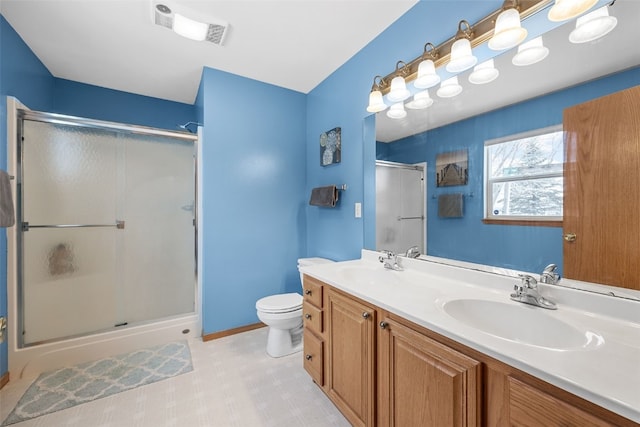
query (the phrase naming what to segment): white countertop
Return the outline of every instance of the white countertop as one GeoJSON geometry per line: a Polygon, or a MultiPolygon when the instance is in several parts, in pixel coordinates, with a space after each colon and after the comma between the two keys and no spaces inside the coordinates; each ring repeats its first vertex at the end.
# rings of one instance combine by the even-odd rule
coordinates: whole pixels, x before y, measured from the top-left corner
{"type": "MultiPolygon", "coordinates": [[[[541,293],[558,304],[558,310],[548,310],[512,301],[509,297],[514,285],[521,282],[517,278],[428,261],[402,258],[403,271],[386,270],[377,260],[379,253],[363,249],[361,259],[313,266],[301,267],[302,272],[386,310],[477,350],[634,421],[640,423],[640,300],[617,298],[563,287],[540,284],[541,293]],[[458,299],[468,299],[492,301],[515,306],[524,310],[543,310],[545,315],[569,325],[584,333],[585,345],[575,346],[568,345],[563,349],[540,346],[503,338],[475,328],[449,315],[443,308],[446,303],[458,299]]],[[[526,332],[528,314],[539,314],[522,311],[522,319],[514,318],[509,322],[523,322],[517,326],[526,332]]],[[[487,316],[496,315],[488,311],[487,316]]]]}

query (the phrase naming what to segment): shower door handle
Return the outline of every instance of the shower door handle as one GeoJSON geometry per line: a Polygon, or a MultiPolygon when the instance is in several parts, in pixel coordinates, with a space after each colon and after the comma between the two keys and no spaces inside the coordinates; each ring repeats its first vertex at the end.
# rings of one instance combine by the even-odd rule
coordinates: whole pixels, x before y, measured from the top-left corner
{"type": "Polygon", "coordinates": [[[125,229],[125,220],[116,220],[115,224],[61,224],[39,225],[32,225],[27,222],[22,222],[22,231],[28,231],[32,228],[92,228],[111,227],[115,227],[118,229],[125,229]]]}

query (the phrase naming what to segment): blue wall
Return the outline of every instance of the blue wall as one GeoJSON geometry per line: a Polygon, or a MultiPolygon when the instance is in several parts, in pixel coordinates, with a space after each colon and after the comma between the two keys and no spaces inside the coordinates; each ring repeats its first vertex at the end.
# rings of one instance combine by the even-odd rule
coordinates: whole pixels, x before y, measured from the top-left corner
{"type": "Polygon", "coordinates": [[[561,124],[564,109],[574,105],[640,84],[640,67],[621,73],[491,112],[403,139],[390,144],[378,143],[378,159],[407,163],[428,162],[427,193],[429,197],[427,205],[427,252],[431,255],[534,272],[540,271],[551,262],[562,268],[562,228],[483,224],[483,183],[484,141],[550,126],[561,124]],[[469,185],[438,189],[435,185],[435,160],[437,154],[467,148],[469,157],[469,185]],[[437,201],[431,197],[453,192],[473,193],[474,197],[465,197],[464,218],[439,218],[437,214],[437,201]]]}
{"type": "MultiPolygon", "coordinates": [[[[307,254],[341,260],[358,258],[366,240],[370,238],[364,229],[373,227],[371,189],[370,180],[364,181],[362,176],[373,176],[375,152],[375,134],[372,119],[367,119],[366,104],[375,73],[391,72],[390,67],[400,59],[409,60],[420,55],[423,50],[426,25],[430,34],[448,34],[457,27],[459,18],[451,13],[451,5],[446,2],[420,2],[308,94],[307,105],[307,192],[313,187],[332,184],[347,184],[349,189],[341,195],[342,200],[334,210],[307,206],[307,254]],[[324,167],[320,166],[318,141],[321,133],[337,126],[342,127],[342,160],[340,164],[324,167]],[[357,201],[363,203],[363,218],[354,218],[354,205],[357,201]]],[[[473,23],[502,5],[501,0],[457,2],[465,12],[465,19],[473,23]]],[[[473,51],[481,58],[486,52],[473,51]]],[[[432,40],[436,44],[444,40],[432,40]]]]}
{"type": "Polygon", "coordinates": [[[202,152],[203,206],[203,268],[201,272],[203,285],[203,326],[205,334],[258,322],[255,309],[255,300],[270,294],[286,292],[301,292],[296,260],[305,250],[305,209],[307,198],[305,191],[305,95],[292,91],[205,67],[196,104],[202,108],[205,126],[202,152]]]}
{"type": "Polygon", "coordinates": [[[139,95],[56,78],[53,87],[53,105],[51,111],[62,114],[130,124],[147,126],[179,131],[184,131],[177,126],[197,119],[196,110],[194,105],[163,100],[156,98],[139,95]]]}

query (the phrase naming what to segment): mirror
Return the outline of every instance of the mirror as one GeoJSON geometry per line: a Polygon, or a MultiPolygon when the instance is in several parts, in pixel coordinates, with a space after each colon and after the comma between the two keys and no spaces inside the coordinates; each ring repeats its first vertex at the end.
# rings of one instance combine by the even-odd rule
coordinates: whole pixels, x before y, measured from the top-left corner
{"type": "MultiPolygon", "coordinates": [[[[610,9],[610,14],[618,19],[618,26],[610,33],[597,41],[581,44],[569,43],[569,34],[575,27],[575,21],[570,21],[543,36],[544,43],[550,50],[549,56],[541,62],[527,67],[516,67],[510,63],[515,50],[506,52],[495,58],[495,64],[500,72],[498,79],[485,85],[474,85],[468,82],[469,70],[458,76],[464,89],[461,95],[447,99],[437,97],[435,87],[429,90],[435,104],[424,110],[407,110],[407,118],[400,120],[389,119],[384,112],[376,114],[376,159],[410,164],[426,162],[427,235],[426,254],[446,258],[539,273],[547,264],[554,263],[562,269],[562,227],[547,226],[496,225],[483,223],[484,141],[562,124],[562,109],[640,84],[640,54],[636,45],[640,32],[634,17],[640,16],[640,2],[619,0],[610,9]],[[466,149],[468,153],[468,184],[459,186],[436,187],[436,155],[466,149]],[[463,218],[439,218],[437,207],[438,195],[463,193],[463,218]]],[[[374,181],[373,173],[365,166],[365,182],[374,181]]],[[[374,249],[375,239],[364,237],[369,249],[374,249]]],[[[366,234],[373,229],[365,223],[366,234]]],[[[365,153],[366,160],[373,157],[365,153]]]]}

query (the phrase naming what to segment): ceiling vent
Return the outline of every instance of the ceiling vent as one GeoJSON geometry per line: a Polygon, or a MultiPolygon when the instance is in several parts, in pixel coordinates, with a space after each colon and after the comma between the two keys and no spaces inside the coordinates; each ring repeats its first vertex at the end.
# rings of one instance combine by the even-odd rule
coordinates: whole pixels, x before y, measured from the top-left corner
{"type": "Polygon", "coordinates": [[[155,24],[172,30],[177,33],[192,40],[203,41],[207,41],[222,46],[229,28],[228,22],[205,16],[181,5],[174,4],[163,0],[152,0],[152,19],[155,24]]]}

